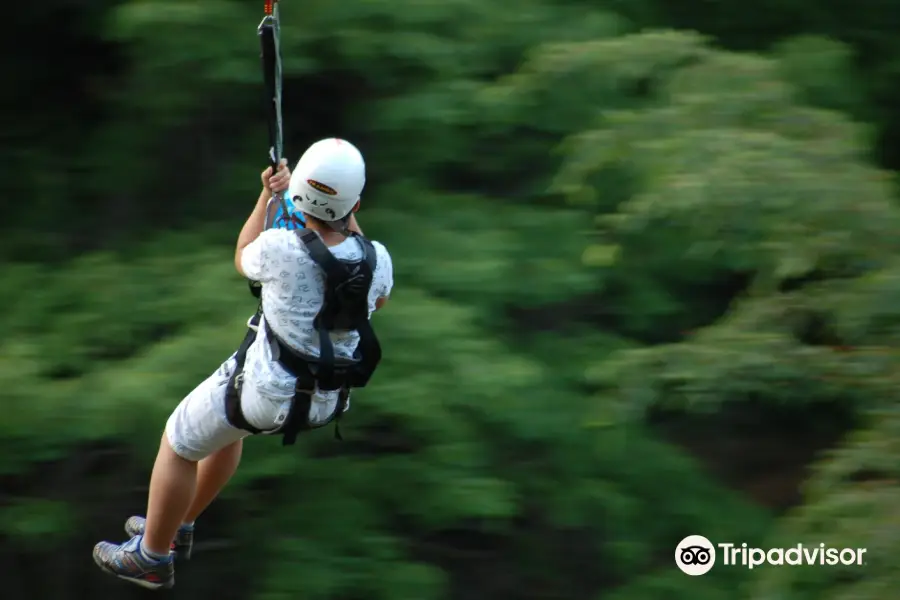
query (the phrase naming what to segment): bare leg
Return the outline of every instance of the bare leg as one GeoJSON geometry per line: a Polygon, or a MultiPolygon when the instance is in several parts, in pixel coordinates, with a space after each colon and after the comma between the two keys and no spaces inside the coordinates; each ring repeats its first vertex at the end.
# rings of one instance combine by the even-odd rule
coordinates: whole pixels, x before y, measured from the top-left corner
{"type": "Polygon", "coordinates": [[[166,556],[186,513],[191,505],[197,486],[198,463],[181,458],[172,449],[164,433],[151,477],[144,540],[145,548],[153,553],[166,556]]]}
{"type": "Polygon", "coordinates": [[[241,459],[243,440],[238,440],[200,461],[198,466],[196,490],[193,501],[184,518],[184,523],[193,523],[218,495],[236,471],[241,459]]]}

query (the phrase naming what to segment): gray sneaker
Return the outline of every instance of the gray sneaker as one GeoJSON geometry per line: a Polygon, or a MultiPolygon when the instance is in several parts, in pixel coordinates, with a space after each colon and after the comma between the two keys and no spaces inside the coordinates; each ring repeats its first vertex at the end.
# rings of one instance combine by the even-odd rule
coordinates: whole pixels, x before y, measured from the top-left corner
{"type": "MultiPolygon", "coordinates": [[[[175,557],[179,560],[189,560],[191,557],[194,531],[192,526],[182,526],[178,531],[175,539],[171,546],[171,550],[175,553],[175,557]]],[[[143,535],[146,521],[144,517],[136,516],[132,516],[126,521],[125,528],[126,533],[131,537],[143,535]]]]}
{"type": "Polygon", "coordinates": [[[172,553],[163,559],[156,561],[145,558],[139,548],[143,536],[137,535],[121,545],[108,542],[100,542],[94,547],[93,557],[97,565],[104,571],[119,578],[149,589],[166,589],[174,587],[174,570],[172,553]]]}

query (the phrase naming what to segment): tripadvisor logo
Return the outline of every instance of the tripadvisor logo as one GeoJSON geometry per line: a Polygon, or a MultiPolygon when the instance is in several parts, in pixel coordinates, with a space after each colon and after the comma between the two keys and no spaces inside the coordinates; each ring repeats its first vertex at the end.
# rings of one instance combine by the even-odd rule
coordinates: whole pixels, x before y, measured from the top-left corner
{"type": "Polygon", "coordinates": [[[697,576],[705,574],[714,566],[716,560],[716,553],[713,544],[706,538],[699,535],[690,535],[683,539],[676,548],[675,555],[675,563],[686,575],[697,576]]]}
{"type": "Polygon", "coordinates": [[[785,548],[771,548],[767,550],[751,547],[746,544],[722,543],[714,544],[708,539],[699,535],[691,535],[680,541],[675,550],[675,562],[679,569],[687,575],[698,576],[708,573],[716,563],[718,555],[722,566],[741,566],[750,569],[764,565],[781,566],[798,566],[802,565],[821,566],[835,566],[839,564],[847,566],[862,566],[866,564],[864,560],[866,548],[835,548],[820,544],[816,546],[806,546],[802,544],[785,548]]]}

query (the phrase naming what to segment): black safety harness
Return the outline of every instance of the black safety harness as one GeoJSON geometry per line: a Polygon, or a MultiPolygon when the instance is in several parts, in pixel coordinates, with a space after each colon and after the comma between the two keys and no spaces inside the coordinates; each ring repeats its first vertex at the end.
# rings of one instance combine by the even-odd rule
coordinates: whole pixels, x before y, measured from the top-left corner
{"type": "MultiPolygon", "coordinates": [[[[360,261],[347,261],[336,258],[315,231],[307,229],[295,231],[312,259],[326,274],[324,304],[313,322],[319,337],[319,357],[300,354],[286,344],[277,336],[263,316],[262,305],[250,321],[248,331],[234,356],[237,364],[228,384],[225,397],[227,419],[233,426],[253,434],[276,433],[283,435],[283,445],[293,445],[299,432],[322,427],[335,421],[335,438],[341,439],[338,422],[346,408],[351,388],[365,387],[381,360],[381,347],[369,320],[368,296],[377,262],[375,248],[369,240],[354,232],[348,232],[360,245],[364,255],[360,261]],[[280,428],[265,432],[247,423],[241,408],[241,392],[243,381],[243,370],[247,351],[257,337],[260,322],[265,328],[265,333],[273,357],[287,372],[296,377],[295,393],[286,420],[280,428]],[[312,424],[309,418],[310,406],[317,387],[323,391],[339,390],[339,398],[334,412],[327,422],[312,424]],[[329,333],[336,331],[357,331],[360,337],[356,351],[351,359],[336,357],[329,333]]],[[[256,297],[260,297],[260,287],[251,283],[251,290],[256,297]]]]}

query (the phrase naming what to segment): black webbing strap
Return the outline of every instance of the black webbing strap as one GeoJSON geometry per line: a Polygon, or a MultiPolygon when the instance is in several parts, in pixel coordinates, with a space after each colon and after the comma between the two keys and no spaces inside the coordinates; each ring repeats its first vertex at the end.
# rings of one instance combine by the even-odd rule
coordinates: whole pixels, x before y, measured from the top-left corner
{"type": "MultiPolygon", "coordinates": [[[[350,276],[349,271],[328,249],[318,234],[314,230],[307,229],[300,232],[300,237],[314,262],[326,273],[326,288],[324,306],[328,308],[329,300],[329,290],[346,281],[350,276]]],[[[334,350],[329,331],[331,323],[327,323],[328,318],[319,313],[314,324],[318,332],[320,349],[316,379],[321,390],[333,390],[339,387],[335,385],[334,376],[334,350]]]]}
{"type": "MultiPolygon", "coordinates": [[[[280,431],[283,445],[293,445],[299,432],[324,426],[335,421],[335,438],[342,439],[338,422],[346,409],[351,387],[365,387],[379,362],[382,354],[380,344],[368,318],[368,290],[358,299],[359,305],[354,307],[339,307],[337,295],[343,285],[354,282],[359,283],[359,267],[351,273],[349,266],[334,256],[314,230],[297,231],[312,259],[324,270],[327,280],[323,307],[314,324],[318,332],[320,351],[318,358],[300,356],[281,341],[265,320],[264,325],[272,356],[283,368],[296,377],[295,392],[285,424],[280,431]],[[341,322],[341,329],[357,330],[360,337],[356,353],[357,361],[337,367],[330,332],[335,329],[338,308],[349,315],[351,322],[341,322]],[[309,420],[309,412],[316,387],[323,391],[339,390],[339,398],[330,421],[313,426],[309,420]]],[[[256,434],[265,433],[247,422],[241,409],[240,400],[244,365],[247,351],[256,338],[257,330],[250,327],[235,356],[236,368],[229,380],[225,396],[227,418],[234,427],[256,434]]],[[[351,231],[362,247],[370,287],[377,263],[377,254],[371,241],[351,231]]],[[[261,322],[261,309],[250,321],[257,329],[261,322]]],[[[251,291],[257,296],[261,287],[250,282],[251,291]]]]}
{"type": "Polygon", "coordinates": [[[280,432],[283,436],[282,445],[291,445],[295,443],[298,433],[325,426],[334,421],[335,426],[335,439],[343,440],[339,426],[339,421],[346,409],[349,396],[349,389],[345,388],[340,390],[339,397],[331,417],[328,421],[314,426],[310,423],[309,414],[313,397],[307,390],[296,390],[285,424],[280,432]]]}
{"type": "MultiPolygon", "coordinates": [[[[233,427],[247,431],[253,434],[258,434],[263,432],[247,422],[241,409],[241,388],[243,380],[243,369],[248,349],[256,339],[257,330],[250,326],[235,355],[236,364],[234,371],[228,381],[225,396],[225,402],[226,418],[233,427]]],[[[258,328],[260,322],[261,312],[257,312],[249,323],[258,328]]]]}
{"type": "Polygon", "coordinates": [[[370,321],[367,319],[357,327],[360,338],[357,350],[361,355],[361,359],[357,367],[352,387],[365,387],[376,369],[382,357],[382,350],[378,339],[371,325],[370,321]]]}
{"type": "Polygon", "coordinates": [[[313,370],[317,365],[315,358],[299,354],[279,338],[266,320],[264,325],[266,337],[272,357],[276,361],[289,373],[296,378],[294,394],[287,418],[279,433],[283,436],[282,445],[293,445],[299,432],[323,427],[335,421],[335,439],[343,440],[337,421],[345,411],[349,393],[349,373],[348,369],[357,365],[342,365],[343,368],[336,373],[336,382],[340,384],[340,396],[331,419],[323,423],[312,425],[309,420],[309,413],[312,401],[317,385],[317,377],[313,370]]]}
{"type": "MultiPolygon", "coordinates": [[[[334,328],[334,290],[338,290],[358,273],[351,273],[347,265],[334,256],[316,232],[312,230],[302,230],[297,232],[311,257],[324,272],[327,279],[324,307],[330,309],[332,314],[322,312],[317,317],[315,324],[319,338],[320,350],[316,378],[321,390],[336,390],[343,386],[334,380],[334,349],[329,333],[334,328]]],[[[381,348],[368,317],[368,291],[359,299],[360,304],[356,309],[353,322],[348,324],[347,329],[355,330],[361,335],[356,355],[361,356],[361,362],[354,371],[354,377],[350,385],[354,387],[364,387],[368,381],[381,359],[381,348]]],[[[363,261],[368,271],[370,286],[377,264],[377,254],[374,247],[370,241],[354,232],[349,233],[360,243],[364,256],[363,261]]]]}

